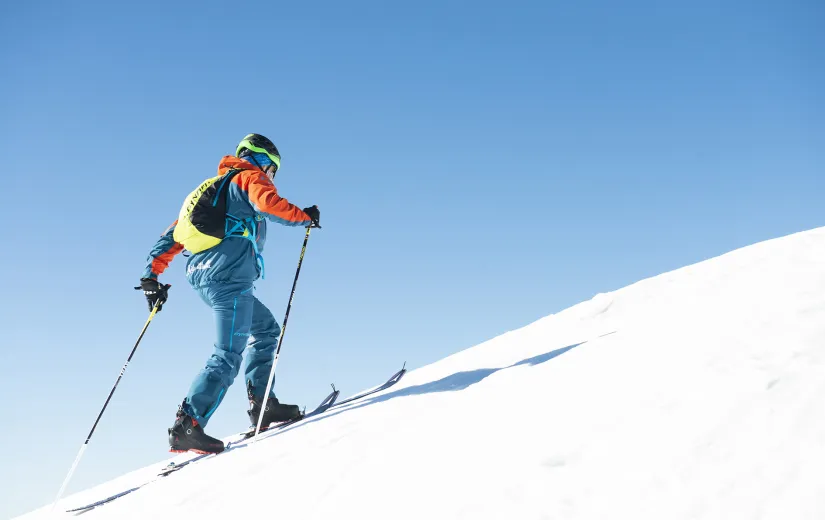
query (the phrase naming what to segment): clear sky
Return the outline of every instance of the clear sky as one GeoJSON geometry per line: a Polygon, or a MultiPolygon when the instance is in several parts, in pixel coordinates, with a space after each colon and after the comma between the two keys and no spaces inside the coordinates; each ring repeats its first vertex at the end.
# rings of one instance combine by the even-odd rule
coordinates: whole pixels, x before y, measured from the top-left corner
{"type": "MultiPolygon", "coordinates": [[[[155,238],[176,218],[182,200],[249,131],[265,134],[277,144],[284,158],[276,183],[281,194],[300,206],[319,204],[325,229],[312,233],[278,369],[277,395],[284,401],[313,406],[334,382],[346,395],[380,382],[406,362],[416,368],[600,293],[764,239],[824,225],[825,155],[825,4],[818,0],[669,2],[633,0],[626,2],[52,2],[5,2],[0,9],[0,143],[5,231],[0,259],[2,334],[0,338],[0,518],[20,513],[52,500],[148,315],[142,295],[133,290],[155,238]]],[[[168,304],[150,327],[91,443],[69,492],[163,459],[175,410],[213,347],[211,312],[186,283],[183,257],[160,279],[173,284],[168,304]]],[[[266,251],[268,279],[257,284],[257,294],[281,321],[302,242],[303,230],[272,225],[266,251]]],[[[206,431],[219,437],[242,429],[247,423],[243,385],[235,384],[206,431]]]]}

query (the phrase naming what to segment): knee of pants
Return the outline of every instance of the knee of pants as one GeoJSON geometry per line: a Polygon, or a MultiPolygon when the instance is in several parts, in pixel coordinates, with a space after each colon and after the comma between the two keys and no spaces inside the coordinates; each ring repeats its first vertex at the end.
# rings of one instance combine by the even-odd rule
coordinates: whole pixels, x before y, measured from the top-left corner
{"type": "Polygon", "coordinates": [[[239,372],[240,366],[242,362],[242,356],[233,352],[221,349],[217,347],[207,362],[205,369],[219,376],[225,384],[229,384],[233,381],[239,372]]]}
{"type": "Polygon", "coordinates": [[[256,331],[249,340],[248,345],[254,350],[265,350],[274,346],[277,342],[281,332],[281,330],[277,323],[273,323],[272,326],[260,331],[256,331]]]}

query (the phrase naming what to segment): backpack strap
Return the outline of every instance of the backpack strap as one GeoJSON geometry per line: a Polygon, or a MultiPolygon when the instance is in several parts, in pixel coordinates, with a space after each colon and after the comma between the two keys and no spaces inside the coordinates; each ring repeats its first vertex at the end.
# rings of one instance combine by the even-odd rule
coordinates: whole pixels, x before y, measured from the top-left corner
{"type": "Polygon", "coordinates": [[[228,171],[224,176],[224,178],[221,182],[215,195],[212,204],[215,208],[222,199],[223,202],[223,207],[226,207],[226,200],[228,189],[224,190],[224,188],[231,179],[243,170],[239,168],[233,168],[228,171]]]}
{"type": "MultiPolygon", "coordinates": [[[[257,214],[253,217],[242,219],[226,212],[225,217],[224,238],[233,237],[238,237],[247,239],[251,242],[257,262],[260,266],[261,272],[261,277],[264,278],[264,262],[257,245],[257,228],[256,221],[263,220],[263,215],[257,214]]],[[[240,168],[231,168],[223,177],[212,201],[212,207],[227,208],[228,186],[229,182],[239,173],[244,170],[240,168]]]]}

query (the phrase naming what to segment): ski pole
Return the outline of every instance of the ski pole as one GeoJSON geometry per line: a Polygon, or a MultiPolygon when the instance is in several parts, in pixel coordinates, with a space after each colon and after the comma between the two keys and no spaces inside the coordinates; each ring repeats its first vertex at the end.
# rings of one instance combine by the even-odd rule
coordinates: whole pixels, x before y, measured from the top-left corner
{"type": "Polygon", "coordinates": [[[125,372],[128,365],[136,351],[149,325],[158,311],[162,301],[158,300],[153,307],[147,320],[133,348],[119,374],[115,383],[110,392],[85,441],[81,447],[54,501],[51,511],[54,511],[80,461],[100,420],[125,372]]]}
{"type": "Polygon", "coordinates": [[[286,312],[274,357],[263,399],[264,399],[258,419],[253,440],[255,442],[260,431],[263,416],[266,409],[266,405],[273,382],[276,367],[287,326],[287,323],[301,268],[312,226],[321,228],[314,223],[307,227],[295,277],[293,283],[286,312]]]}

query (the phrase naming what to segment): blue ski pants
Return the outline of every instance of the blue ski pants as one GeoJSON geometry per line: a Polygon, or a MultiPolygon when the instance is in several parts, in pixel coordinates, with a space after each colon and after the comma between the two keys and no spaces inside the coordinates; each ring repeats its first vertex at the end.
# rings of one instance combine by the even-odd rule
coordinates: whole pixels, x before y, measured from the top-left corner
{"type": "MultiPolygon", "coordinates": [[[[271,368],[277,341],[280,334],[280,327],[270,311],[254,296],[252,283],[215,283],[196,288],[204,302],[212,308],[215,320],[217,339],[211,356],[192,384],[185,401],[184,410],[204,427],[219,406],[229,387],[238,375],[244,349],[249,346],[246,358],[245,381],[250,382],[258,398],[263,397],[271,368]]],[[[274,395],[274,385],[270,395],[274,395]]]]}

